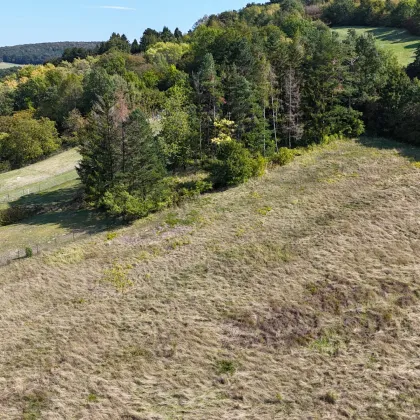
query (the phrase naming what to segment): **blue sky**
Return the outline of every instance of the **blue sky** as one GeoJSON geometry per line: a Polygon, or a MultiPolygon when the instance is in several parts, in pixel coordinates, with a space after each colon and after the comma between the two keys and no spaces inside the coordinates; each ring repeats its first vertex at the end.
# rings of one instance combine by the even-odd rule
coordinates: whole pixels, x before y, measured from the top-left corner
{"type": "Polygon", "coordinates": [[[160,30],[164,25],[169,26],[173,31],[177,25],[184,32],[190,29],[197,20],[206,14],[210,14],[244,7],[250,0],[76,0],[7,0],[1,5],[0,40],[0,46],[53,41],[98,41],[108,39],[112,32],[125,33],[130,40],[140,37],[145,28],[149,27],[160,30]]]}

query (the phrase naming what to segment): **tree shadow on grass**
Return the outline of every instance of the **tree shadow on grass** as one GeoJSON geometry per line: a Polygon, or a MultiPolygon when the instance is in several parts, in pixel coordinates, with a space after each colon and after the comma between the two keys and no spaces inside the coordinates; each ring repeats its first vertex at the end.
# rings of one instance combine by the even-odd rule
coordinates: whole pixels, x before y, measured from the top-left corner
{"type": "Polygon", "coordinates": [[[117,225],[114,219],[107,217],[106,214],[90,209],[84,207],[82,197],[83,189],[80,183],[72,183],[74,184],[63,188],[58,188],[51,191],[28,195],[20,198],[10,203],[10,206],[20,206],[34,209],[35,215],[29,217],[19,221],[20,224],[33,225],[58,225],[62,228],[74,231],[89,233],[95,233],[109,229],[117,225]]]}
{"type": "Polygon", "coordinates": [[[395,141],[395,140],[379,137],[363,137],[358,138],[357,142],[362,145],[369,148],[381,149],[388,150],[396,150],[401,156],[405,157],[411,161],[416,162],[420,161],[420,147],[405,143],[395,141]]]}
{"type": "Polygon", "coordinates": [[[415,42],[411,44],[404,46],[404,49],[417,49],[420,45],[420,40],[419,42],[415,42]]]}
{"type": "Polygon", "coordinates": [[[405,29],[393,28],[379,27],[381,28],[373,28],[367,31],[367,32],[372,34],[376,39],[392,43],[403,43],[413,41],[414,43],[412,49],[419,44],[414,42],[416,37],[408,33],[405,29]]]}

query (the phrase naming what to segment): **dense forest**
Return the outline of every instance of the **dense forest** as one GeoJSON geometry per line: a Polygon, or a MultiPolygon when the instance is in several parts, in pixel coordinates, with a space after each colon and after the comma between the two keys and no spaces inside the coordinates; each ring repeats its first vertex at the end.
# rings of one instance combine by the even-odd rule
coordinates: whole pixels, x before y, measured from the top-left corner
{"type": "Polygon", "coordinates": [[[0,155],[2,170],[16,168],[44,157],[61,147],[80,145],[82,159],[78,171],[85,186],[86,202],[115,216],[140,217],[185,197],[211,189],[238,184],[263,173],[268,164],[283,164],[299,152],[299,148],[341,137],[360,136],[364,131],[413,143],[420,142],[420,85],[416,77],[420,68],[420,50],[409,69],[402,68],[391,54],[377,49],[372,35],[358,35],[352,30],[342,42],[327,24],[386,24],[406,27],[415,32],[420,20],[417,3],[405,0],[394,3],[378,0],[363,0],[357,4],[350,0],[338,0],[325,4],[292,0],[280,0],[261,5],[252,4],[239,11],[230,11],[202,18],[187,35],[166,27],[161,31],[146,29],[141,38],[130,43],[126,36],[115,33],[93,51],[77,47],[66,49],[61,57],[43,66],[27,66],[3,78],[0,84],[0,155]],[[173,175],[182,172],[209,175],[195,178],[190,182],[177,182],[173,175]]]}
{"type": "Polygon", "coordinates": [[[86,50],[93,50],[98,46],[99,42],[52,42],[48,43],[28,44],[14,46],[0,47],[0,61],[16,64],[42,64],[49,60],[59,57],[61,57],[66,49],[79,48],[86,50]]]}

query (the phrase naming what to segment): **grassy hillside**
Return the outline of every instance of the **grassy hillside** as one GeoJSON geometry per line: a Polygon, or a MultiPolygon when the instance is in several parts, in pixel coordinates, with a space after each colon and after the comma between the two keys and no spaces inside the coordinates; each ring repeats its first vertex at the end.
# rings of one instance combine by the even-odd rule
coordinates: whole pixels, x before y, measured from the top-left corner
{"type": "Polygon", "coordinates": [[[80,159],[80,156],[76,149],[71,149],[35,164],[27,166],[21,169],[4,173],[0,173],[0,203],[4,201],[10,201],[27,194],[42,191],[65,182],[71,181],[77,178],[75,167],[80,159]]]}
{"type": "Polygon", "coordinates": [[[397,57],[401,65],[405,66],[413,61],[415,51],[418,46],[420,46],[420,37],[409,34],[406,30],[399,28],[379,27],[375,28],[369,27],[334,27],[333,30],[339,34],[342,39],[345,38],[349,29],[355,29],[358,34],[365,33],[371,33],[376,38],[378,46],[389,51],[392,51],[397,57]]]}
{"type": "Polygon", "coordinates": [[[17,67],[21,65],[19,65],[10,63],[0,62],[0,70],[7,69],[13,67],[17,67]]]}
{"type": "Polygon", "coordinates": [[[81,207],[81,199],[82,187],[75,168],[80,157],[76,149],[72,149],[45,160],[18,170],[0,174],[0,210],[10,206],[39,207],[38,214],[27,218],[20,223],[6,226],[0,226],[0,264],[16,254],[17,250],[27,246],[44,248],[72,239],[74,231],[77,235],[83,232],[90,233],[100,231],[112,224],[102,215],[81,207]]]}
{"type": "Polygon", "coordinates": [[[2,339],[0,343],[0,374],[3,392],[0,408],[3,418],[181,419],[368,418],[415,418],[420,409],[418,363],[420,328],[420,283],[418,261],[420,250],[420,167],[411,161],[419,158],[419,150],[387,141],[377,142],[366,140],[334,143],[307,153],[288,166],[271,171],[265,178],[220,193],[207,195],[178,209],[168,210],[108,235],[103,234],[41,256],[0,268],[2,339]]]}

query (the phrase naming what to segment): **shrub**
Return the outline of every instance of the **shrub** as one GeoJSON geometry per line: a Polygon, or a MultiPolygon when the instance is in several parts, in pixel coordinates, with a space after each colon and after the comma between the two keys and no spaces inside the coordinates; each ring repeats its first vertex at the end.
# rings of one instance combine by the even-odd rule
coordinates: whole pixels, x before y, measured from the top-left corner
{"type": "Polygon", "coordinates": [[[200,180],[196,181],[185,182],[174,186],[175,192],[174,191],[173,203],[176,204],[182,203],[181,202],[186,199],[191,199],[195,198],[204,193],[212,190],[213,186],[212,182],[208,180],[200,180]]]}
{"type": "Polygon", "coordinates": [[[337,396],[334,392],[330,391],[320,397],[321,400],[329,404],[335,404],[337,401],[337,396]]]}
{"type": "Polygon", "coordinates": [[[106,236],[106,240],[109,241],[111,241],[117,237],[119,235],[115,232],[108,232],[106,236]]]}
{"type": "Polygon", "coordinates": [[[33,256],[33,251],[31,247],[26,247],[25,250],[25,254],[26,258],[29,258],[33,256]]]}
{"type": "Polygon", "coordinates": [[[217,370],[219,374],[232,374],[236,372],[237,367],[235,362],[231,360],[219,360],[217,363],[217,370]]]}
{"type": "Polygon", "coordinates": [[[13,206],[8,208],[0,210],[0,226],[5,226],[17,223],[29,217],[35,215],[39,211],[39,207],[33,206],[35,207],[21,206],[13,206]]]}
{"type": "Polygon", "coordinates": [[[285,147],[281,147],[278,152],[271,157],[271,162],[276,165],[283,166],[289,163],[294,160],[295,154],[295,152],[291,149],[285,147]]]}
{"type": "Polygon", "coordinates": [[[253,176],[257,175],[261,170],[261,160],[253,159],[249,151],[241,144],[233,140],[219,144],[217,159],[210,163],[210,167],[211,177],[215,187],[220,187],[237,185],[246,182],[253,176]]]}
{"type": "Polygon", "coordinates": [[[123,292],[127,288],[133,286],[133,282],[129,277],[129,273],[132,267],[128,265],[124,266],[118,263],[114,263],[112,267],[108,269],[104,270],[104,276],[102,280],[103,282],[108,283],[114,286],[117,291],[123,292]]]}
{"type": "Polygon", "coordinates": [[[87,401],[91,403],[95,403],[99,400],[97,395],[93,393],[90,393],[87,398],[87,401]]]}
{"type": "Polygon", "coordinates": [[[0,173],[7,172],[11,170],[11,167],[10,162],[6,161],[2,161],[4,162],[0,162],[0,173]]]}
{"type": "Polygon", "coordinates": [[[261,177],[265,172],[267,165],[267,160],[262,156],[258,154],[253,160],[253,169],[252,176],[255,177],[261,177]]]}
{"type": "Polygon", "coordinates": [[[125,191],[123,186],[118,186],[106,192],[101,200],[101,204],[110,215],[118,217],[122,216],[126,220],[128,221],[147,216],[149,214],[167,206],[171,199],[171,192],[161,181],[160,185],[155,184],[155,189],[145,196],[141,196],[140,194],[133,195],[126,191],[125,191]]]}

